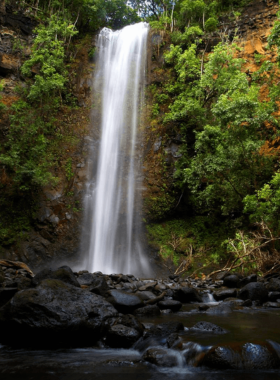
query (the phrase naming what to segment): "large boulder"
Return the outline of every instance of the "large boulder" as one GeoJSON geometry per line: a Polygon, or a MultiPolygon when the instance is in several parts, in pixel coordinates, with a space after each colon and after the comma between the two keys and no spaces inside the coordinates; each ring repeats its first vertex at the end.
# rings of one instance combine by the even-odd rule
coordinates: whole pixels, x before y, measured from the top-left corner
{"type": "Polygon", "coordinates": [[[266,343],[261,344],[247,343],[244,344],[240,343],[235,343],[235,344],[223,346],[216,346],[212,347],[201,361],[200,364],[201,365],[217,369],[249,369],[247,370],[256,369],[276,369],[280,367],[280,360],[277,354],[271,346],[270,344],[266,343]]]}
{"type": "Polygon", "coordinates": [[[227,276],[226,276],[223,281],[224,286],[226,286],[230,288],[236,288],[238,286],[240,279],[240,277],[236,274],[231,274],[227,276]]]}
{"type": "Polygon", "coordinates": [[[183,303],[198,302],[202,302],[202,299],[200,295],[197,290],[189,287],[184,287],[174,290],[174,299],[175,299],[183,303]]]}
{"type": "Polygon", "coordinates": [[[111,290],[108,292],[108,296],[109,295],[107,299],[118,311],[122,313],[127,314],[133,313],[134,310],[138,308],[143,307],[144,305],[143,301],[138,296],[134,294],[130,294],[122,291],[116,290],[111,290]]]}
{"type": "Polygon", "coordinates": [[[77,287],[81,287],[77,279],[69,266],[64,266],[62,267],[61,267],[56,270],[49,269],[45,269],[36,274],[32,280],[32,285],[35,286],[39,285],[43,280],[48,279],[56,279],[77,287]]]}
{"type": "Polygon", "coordinates": [[[257,282],[252,282],[241,288],[238,294],[238,297],[244,300],[259,301],[262,303],[268,300],[268,291],[265,287],[263,283],[257,282]]]}
{"type": "Polygon", "coordinates": [[[1,334],[0,343],[5,343],[10,345],[25,346],[32,346],[34,345],[43,347],[56,346],[82,346],[94,344],[106,331],[106,319],[118,316],[117,310],[109,303],[100,296],[83,290],[59,280],[51,279],[42,280],[38,288],[19,291],[0,311],[1,334]]]}

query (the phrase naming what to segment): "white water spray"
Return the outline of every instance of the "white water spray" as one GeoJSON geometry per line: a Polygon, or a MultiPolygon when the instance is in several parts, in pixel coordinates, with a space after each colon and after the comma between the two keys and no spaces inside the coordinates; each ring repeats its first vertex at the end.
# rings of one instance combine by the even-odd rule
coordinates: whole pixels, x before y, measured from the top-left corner
{"type": "Polygon", "coordinates": [[[85,204],[84,240],[82,249],[87,251],[87,268],[91,271],[101,271],[105,273],[145,273],[148,268],[139,240],[139,232],[140,224],[139,220],[140,206],[137,210],[137,201],[141,186],[141,161],[136,148],[136,142],[141,93],[141,86],[144,80],[146,57],[146,46],[148,31],[148,23],[139,23],[115,32],[105,28],[101,32],[98,38],[98,62],[95,74],[94,99],[96,108],[101,102],[101,116],[100,129],[101,139],[99,145],[98,162],[96,175],[93,175],[87,185],[85,204]]]}

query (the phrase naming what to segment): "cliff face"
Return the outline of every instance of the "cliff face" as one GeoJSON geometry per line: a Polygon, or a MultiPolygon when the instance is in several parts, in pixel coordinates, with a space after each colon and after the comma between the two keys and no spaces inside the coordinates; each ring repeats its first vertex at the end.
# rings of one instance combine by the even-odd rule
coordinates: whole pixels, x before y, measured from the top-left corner
{"type": "MultiPolygon", "coordinates": [[[[30,219],[30,228],[23,231],[10,242],[8,238],[0,247],[0,256],[7,259],[27,262],[33,267],[47,265],[54,260],[59,261],[74,259],[79,247],[80,230],[83,204],[82,194],[87,175],[86,168],[86,160],[88,145],[88,134],[90,122],[92,73],[94,65],[89,58],[88,52],[93,46],[93,37],[86,37],[74,43],[75,57],[71,64],[69,88],[77,100],[78,106],[62,108],[57,121],[58,128],[69,137],[69,144],[66,139],[60,147],[63,158],[59,162],[54,174],[60,179],[56,187],[46,186],[39,192],[34,193],[31,200],[20,195],[14,202],[19,202],[23,205],[32,204],[32,215],[30,219]]],[[[4,144],[6,134],[9,128],[9,117],[11,113],[11,106],[20,98],[17,89],[24,88],[26,84],[20,70],[21,65],[30,56],[33,38],[32,32],[37,23],[27,14],[1,3],[0,16],[0,79],[3,89],[0,93],[1,101],[7,108],[0,121],[0,144],[4,144]]],[[[0,197],[4,200],[8,198],[11,182],[4,165],[0,164],[0,197]]]]}
{"type": "MultiPolygon", "coordinates": [[[[170,37],[163,32],[159,33],[152,31],[150,39],[150,50],[148,68],[147,112],[146,116],[144,170],[144,209],[147,219],[151,221],[166,217],[184,215],[188,214],[186,195],[174,187],[174,180],[175,164],[181,156],[180,151],[182,141],[179,126],[169,127],[158,121],[156,115],[162,116],[164,112],[168,112],[168,108],[160,107],[159,111],[153,108],[153,85],[163,87],[172,77],[171,71],[164,64],[163,56],[170,46],[170,37]]],[[[240,10],[241,16],[236,16],[231,12],[221,17],[219,30],[209,35],[202,42],[202,52],[205,48],[206,54],[210,53],[213,47],[221,41],[231,41],[236,35],[238,38],[237,43],[241,49],[239,56],[245,60],[243,70],[248,72],[248,77],[260,67],[261,62],[268,60],[275,62],[275,53],[267,49],[267,40],[279,9],[278,1],[272,0],[265,1],[257,0],[240,10]]],[[[190,134],[187,139],[195,139],[190,134]]]]}

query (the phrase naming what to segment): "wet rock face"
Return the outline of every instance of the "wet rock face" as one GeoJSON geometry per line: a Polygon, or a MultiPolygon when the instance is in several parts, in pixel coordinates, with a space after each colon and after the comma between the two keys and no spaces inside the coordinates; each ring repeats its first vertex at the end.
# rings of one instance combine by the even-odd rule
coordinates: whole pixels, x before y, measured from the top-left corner
{"type": "Polygon", "coordinates": [[[254,282],[248,284],[244,287],[238,292],[238,297],[244,300],[259,301],[262,303],[266,301],[268,298],[268,291],[262,283],[258,282],[254,282]]]}
{"type": "Polygon", "coordinates": [[[121,324],[117,324],[110,327],[107,333],[106,340],[106,345],[107,343],[110,347],[117,348],[129,348],[139,339],[141,335],[138,331],[133,328],[125,326],[121,324]]]}
{"type": "Polygon", "coordinates": [[[176,356],[173,354],[172,356],[167,350],[160,348],[150,348],[145,352],[143,356],[143,360],[161,367],[173,367],[177,365],[178,363],[176,356]]]}
{"type": "Polygon", "coordinates": [[[174,292],[174,297],[177,301],[178,300],[183,303],[198,302],[202,302],[202,299],[197,290],[189,287],[185,287],[177,289],[174,292]]]}
{"type": "Polygon", "coordinates": [[[113,306],[100,296],[82,290],[59,280],[51,279],[47,279],[42,281],[35,289],[29,289],[20,291],[0,310],[0,322],[4,332],[2,335],[1,343],[7,343],[21,346],[36,345],[49,346],[90,345],[97,341],[105,332],[105,323],[108,318],[114,317],[118,314],[116,310],[113,306]]]}
{"type": "Polygon", "coordinates": [[[109,295],[108,300],[119,312],[126,313],[131,313],[136,309],[141,307],[144,306],[143,301],[136,295],[134,295],[120,291],[116,290],[112,290],[108,292],[109,295]]]}
{"type": "Polygon", "coordinates": [[[220,369],[275,369],[280,367],[280,359],[276,353],[268,343],[263,343],[262,345],[250,343],[246,343],[244,344],[234,344],[227,346],[214,346],[206,355],[199,365],[204,365],[211,368],[220,369]]]}
{"type": "Polygon", "coordinates": [[[43,280],[48,279],[56,279],[64,282],[65,283],[78,287],[80,287],[80,285],[72,271],[70,267],[66,266],[62,267],[57,269],[58,270],[45,269],[40,272],[37,274],[35,276],[32,280],[32,285],[35,286],[39,285],[43,280]]]}

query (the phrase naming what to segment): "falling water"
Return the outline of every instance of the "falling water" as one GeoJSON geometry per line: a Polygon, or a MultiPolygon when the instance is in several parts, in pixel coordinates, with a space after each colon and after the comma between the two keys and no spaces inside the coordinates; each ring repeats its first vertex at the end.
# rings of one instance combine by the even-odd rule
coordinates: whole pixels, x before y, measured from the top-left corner
{"type": "Polygon", "coordinates": [[[94,98],[96,120],[101,111],[100,126],[100,142],[93,150],[93,157],[98,148],[97,169],[88,182],[85,200],[85,213],[83,250],[88,251],[87,263],[89,270],[107,273],[144,273],[148,266],[142,252],[139,236],[140,223],[139,218],[140,211],[138,197],[141,187],[141,158],[136,148],[138,123],[141,95],[141,86],[144,81],[148,24],[140,23],[115,32],[105,28],[100,33],[98,39],[98,60],[95,75],[94,98]]]}

